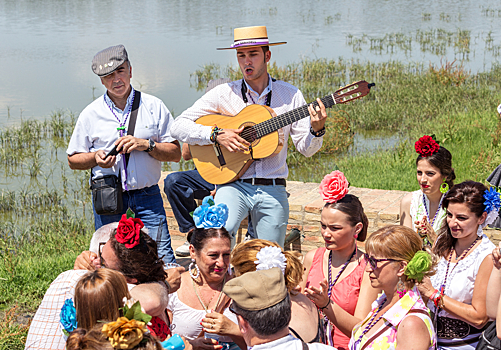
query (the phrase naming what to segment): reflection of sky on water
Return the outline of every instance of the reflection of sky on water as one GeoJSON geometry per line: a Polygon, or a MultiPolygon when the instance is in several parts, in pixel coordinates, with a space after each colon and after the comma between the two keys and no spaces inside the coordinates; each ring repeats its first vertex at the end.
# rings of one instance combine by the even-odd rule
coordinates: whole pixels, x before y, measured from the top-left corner
{"type": "MultiPolygon", "coordinates": [[[[104,92],[99,80],[90,70],[91,57],[102,48],[120,43],[127,47],[133,66],[133,84],[144,91],[159,96],[176,115],[192,104],[201,93],[190,87],[189,74],[206,63],[235,64],[234,51],[216,51],[215,47],[227,47],[232,41],[233,27],[267,24],[271,41],[288,40],[288,45],[274,47],[272,59],[281,64],[297,61],[302,57],[353,58],[364,60],[381,61],[391,59],[440,62],[440,57],[420,52],[418,44],[413,41],[411,54],[376,55],[365,48],[360,52],[355,52],[346,42],[347,35],[381,37],[388,33],[401,33],[414,36],[417,29],[425,30],[440,28],[450,31],[461,29],[471,30],[472,50],[468,67],[473,70],[489,69],[491,57],[484,52],[486,32],[493,31],[494,44],[499,45],[501,40],[498,22],[501,18],[501,5],[495,0],[435,1],[428,0],[419,2],[407,0],[382,1],[362,0],[332,2],[325,0],[274,2],[261,0],[247,1],[221,0],[217,2],[197,0],[185,1],[79,1],[75,0],[57,1],[0,0],[0,126],[13,125],[22,111],[23,117],[43,118],[55,109],[69,109],[78,114],[93,98],[93,86],[95,96],[104,92]],[[11,119],[7,121],[7,105],[11,108],[11,119]],[[430,20],[422,19],[425,13],[430,13],[430,20]],[[485,9],[492,9],[486,16],[485,9]]],[[[447,50],[447,59],[451,60],[455,58],[452,50],[447,50]]]]}

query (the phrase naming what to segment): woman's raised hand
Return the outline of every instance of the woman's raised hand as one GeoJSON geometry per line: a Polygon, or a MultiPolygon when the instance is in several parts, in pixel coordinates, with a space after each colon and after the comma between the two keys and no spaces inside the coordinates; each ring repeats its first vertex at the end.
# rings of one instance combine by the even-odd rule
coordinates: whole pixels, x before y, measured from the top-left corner
{"type": "Polygon", "coordinates": [[[425,216],[422,217],[424,218],[420,221],[415,221],[414,223],[417,230],[417,233],[422,237],[423,237],[427,236],[430,243],[433,244],[435,241],[437,237],[436,233],[431,225],[425,216]]]}
{"type": "Polygon", "coordinates": [[[239,326],[229,319],[223,314],[212,311],[206,314],[206,315],[202,320],[201,324],[204,328],[204,332],[211,333],[222,335],[228,335],[228,336],[241,334],[238,327],[239,326]]]}
{"type": "Polygon", "coordinates": [[[499,270],[501,269],[501,241],[498,246],[499,247],[494,248],[493,252],[492,250],[492,255],[493,263],[494,267],[499,270]]]}
{"type": "Polygon", "coordinates": [[[324,279],[320,284],[320,288],[313,287],[305,288],[304,293],[317,307],[322,308],[326,307],[329,303],[328,288],[328,284],[326,279],[324,279]]]}

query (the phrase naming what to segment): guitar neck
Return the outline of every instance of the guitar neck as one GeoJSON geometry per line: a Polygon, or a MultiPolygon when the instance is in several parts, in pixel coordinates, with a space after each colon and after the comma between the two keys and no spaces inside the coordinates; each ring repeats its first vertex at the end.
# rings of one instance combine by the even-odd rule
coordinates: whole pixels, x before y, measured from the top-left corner
{"type": "MultiPolygon", "coordinates": [[[[276,131],[284,127],[302,119],[309,116],[308,107],[309,103],[305,105],[300,107],[265,121],[254,126],[255,134],[258,139],[266,135],[276,131]]],[[[323,97],[321,100],[326,108],[330,108],[340,102],[336,100],[334,94],[323,97]]],[[[314,107],[318,106],[318,101],[311,102],[314,107]]]]}

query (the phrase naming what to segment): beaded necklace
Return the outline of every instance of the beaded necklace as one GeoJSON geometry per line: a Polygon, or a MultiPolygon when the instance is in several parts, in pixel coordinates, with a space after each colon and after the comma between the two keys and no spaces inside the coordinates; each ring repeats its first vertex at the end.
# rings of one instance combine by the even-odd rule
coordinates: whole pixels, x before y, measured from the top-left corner
{"type": "MultiPolygon", "coordinates": [[[[450,264],[452,259],[452,255],[454,250],[454,247],[452,247],[448,258],[448,261],[445,275],[444,280],[440,288],[440,291],[443,296],[444,292],[448,276],[450,264]]],[[[451,273],[458,264],[468,253],[474,246],[476,242],[481,238],[477,236],[477,237],[473,242],[461,255],[458,259],[456,263],[456,264],[451,271],[451,273]]]]}
{"type": "Polygon", "coordinates": [[[432,220],[430,220],[430,218],[428,210],[426,203],[425,198],[426,195],[423,192],[423,206],[424,206],[427,218],[433,228],[433,225],[438,214],[441,208],[443,199],[444,199],[445,195],[446,194],[442,195],[440,200],[439,205],[435,214],[432,220]]]}
{"type": "Polygon", "coordinates": [[[384,304],[386,303],[387,299],[385,298],[376,311],[371,317],[367,325],[362,332],[362,333],[358,338],[353,344],[351,348],[352,350],[356,350],[358,345],[359,344],[360,344],[363,338],[379,321],[383,316],[385,314],[381,314],[376,320],[375,318],[378,313],[382,310],[384,304]]]}
{"type": "Polygon", "coordinates": [[[328,295],[329,299],[331,296],[331,292],[333,287],[336,283],[341,275],[347,267],[347,266],[357,252],[357,247],[355,247],[354,251],[341,268],[340,270],[333,281],[331,283],[332,271],[331,273],[332,263],[332,249],[329,254],[328,276],[329,289],[328,290],[328,295]]]}
{"type": "MultiPolygon", "coordinates": [[[[194,281],[192,278],[192,282],[195,292],[195,293],[200,303],[204,309],[207,314],[209,312],[208,309],[208,308],[215,295],[218,290],[216,290],[206,306],[204,302],[202,301],[201,297],[198,292],[197,289],[198,286],[196,286],[194,281]]],[[[222,292],[222,287],[224,286],[226,279],[226,274],[223,279],[221,290],[218,297],[215,308],[216,309],[221,299],[223,293],[222,292]]]]}
{"type": "MultiPolygon", "coordinates": [[[[118,122],[119,124],[119,128],[118,126],[117,131],[119,131],[119,136],[121,137],[125,135],[125,125],[131,112],[133,103],[134,102],[135,92],[133,88],[131,86],[132,99],[130,103],[128,111],[123,121],[120,120],[114,111],[113,108],[108,102],[106,98],[106,92],[104,95],[104,100],[111,112],[118,122]]],[[[126,191],[128,191],[127,184],[127,166],[126,162],[125,157],[121,157],[122,159],[123,168],[122,173],[122,183],[125,190],[126,191]]]]}

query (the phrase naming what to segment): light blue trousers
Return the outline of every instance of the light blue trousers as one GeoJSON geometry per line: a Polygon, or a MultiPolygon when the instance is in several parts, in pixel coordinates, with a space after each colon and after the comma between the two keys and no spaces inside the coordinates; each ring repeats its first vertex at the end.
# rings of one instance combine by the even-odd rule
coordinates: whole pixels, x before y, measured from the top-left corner
{"type": "Polygon", "coordinates": [[[241,221],[251,212],[252,223],[258,238],[276,242],[283,248],[289,215],[289,205],[285,186],[275,185],[268,186],[260,185],[253,185],[239,180],[235,182],[218,186],[215,198],[215,204],[225,203],[229,209],[229,216],[225,227],[233,238],[232,245],[234,244],[234,238],[239,228],[241,221]]]}

